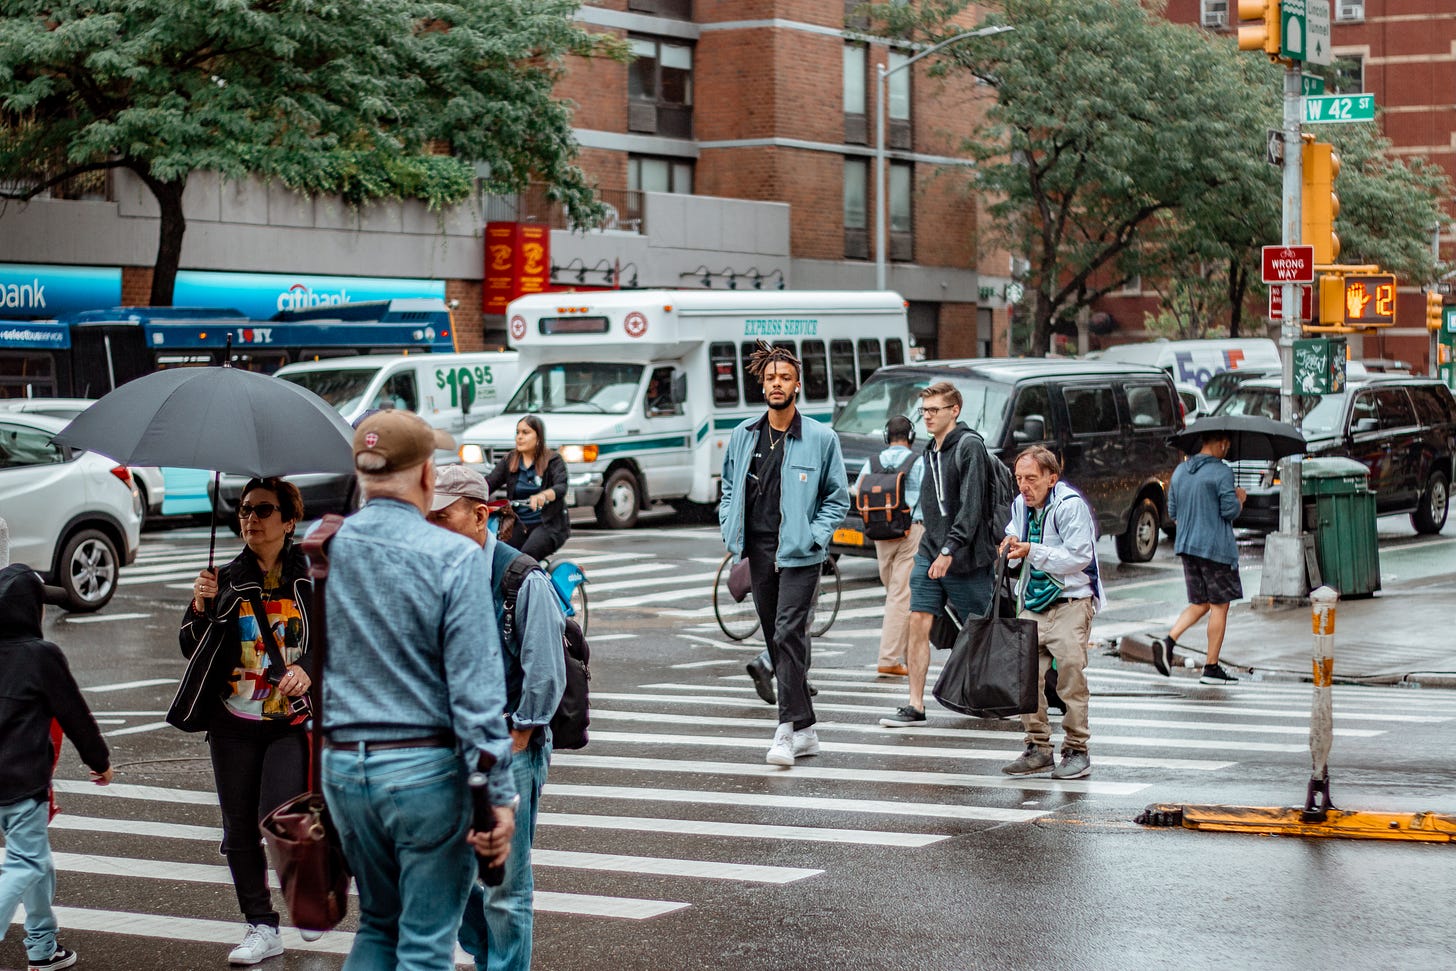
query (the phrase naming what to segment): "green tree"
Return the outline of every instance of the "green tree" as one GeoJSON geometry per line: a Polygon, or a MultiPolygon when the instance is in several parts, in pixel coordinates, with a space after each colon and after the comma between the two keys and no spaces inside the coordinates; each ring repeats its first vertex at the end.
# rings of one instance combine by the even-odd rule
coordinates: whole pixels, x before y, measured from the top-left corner
{"type": "Polygon", "coordinates": [[[0,8],[0,180],[7,198],[24,200],[104,169],[127,169],[155,195],[161,215],[151,303],[169,305],[186,227],[181,200],[191,172],[212,170],[232,180],[258,176],[310,194],[336,194],[355,205],[379,199],[420,199],[436,210],[469,197],[480,170],[486,192],[512,192],[539,178],[578,225],[590,225],[602,212],[575,159],[569,105],[551,95],[567,54],[620,56],[621,43],[575,26],[573,0],[85,0],[7,0],[0,8]]]}

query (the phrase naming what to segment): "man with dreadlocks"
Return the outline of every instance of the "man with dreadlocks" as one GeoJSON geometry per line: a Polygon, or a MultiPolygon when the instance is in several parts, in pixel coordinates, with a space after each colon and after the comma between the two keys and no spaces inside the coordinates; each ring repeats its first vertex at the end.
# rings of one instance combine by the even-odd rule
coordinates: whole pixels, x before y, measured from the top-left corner
{"type": "Polygon", "coordinates": [[[766,759],[769,764],[792,766],[796,758],[818,754],[819,748],[807,679],[810,649],[808,627],[816,586],[833,531],[849,509],[848,486],[838,438],[828,427],[797,412],[802,366],[790,349],[759,342],[749,361],[749,373],[760,379],[768,410],[764,416],[743,422],[733,431],[724,460],[719,518],[724,542],[735,558],[748,558],[755,604],[761,623],[776,680],[779,723],[766,759]]]}

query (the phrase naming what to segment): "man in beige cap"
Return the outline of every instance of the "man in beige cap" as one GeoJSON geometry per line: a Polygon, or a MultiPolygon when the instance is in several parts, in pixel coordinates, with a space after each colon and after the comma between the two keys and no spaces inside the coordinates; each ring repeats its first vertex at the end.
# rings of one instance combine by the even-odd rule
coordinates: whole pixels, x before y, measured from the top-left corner
{"type": "Polygon", "coordinates": [[[550,581],[532,559],[496,537],[489,528],[488,484],[482,475],[461,465],[439,468],[429,520],[482,545],[492,568],[491,596],[499,629],[507,687],[506,716],[513,742],[512,771],[519,798],[514,839],[501,884],[494,887],[473,886],[458,937],[462,948],[476,959],[477,967],[511,971],[528,971],[531,961],[534,889],[531,866],[531,849],[542,790],[546,783],[551,751],[550,722],[560,702],[567,678],[563,650],[564,618],[550,581]],[[512,575],[520,581],[516,590],[509,589],[512,575]]]}
{"type": "Polygon", "coordinates": [[[429,525],[425,518],[434,497],[436,434],[414,414],[386,410],[363,419],[354,433],[353,450],[363,508],[345,521],[332,541],[327,596],[328,649],[325,664],[323,787],[358,888],[361,915],[348,966],[451,968],[457,932],[477,867],[475,852],[497,865],[506,861],[513,833],[516,792],[510,768],[511,742],[505,721],[506,689],[495,616],[481,607],[479,591],[491,585],[490,563],[479,544],[429,525]],[[488,770],[487,792],[497,823],[487,832],[472,832],[469,773],[488,770]]]}

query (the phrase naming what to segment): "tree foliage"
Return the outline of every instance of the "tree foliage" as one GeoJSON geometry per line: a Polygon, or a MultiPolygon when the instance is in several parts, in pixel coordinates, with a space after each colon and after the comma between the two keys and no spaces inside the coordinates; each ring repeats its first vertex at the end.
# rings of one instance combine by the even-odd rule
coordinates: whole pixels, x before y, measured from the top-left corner
{"type": "Polygon", "coordinates": [[[436,209],[468,198],[480,169],[487,192],[515,192],[531,180],[544,180],[577,224],[592,224],[601,210],[576,164],[569,105],[551,95],[567,54],[620,56],[620,43],[574,25],[574,0],[3,0],[0,4],[0,176],[10,198],[27,199],[91,171],[122,168],[134,172],[158,199],[162,222],[151,302],[169,305],[185,227],[180,198],[191,172],[211,170],[233,180],[254,176],[311,194],[338,194],[353,205],[381,199],[419,199],[436,209]]]}

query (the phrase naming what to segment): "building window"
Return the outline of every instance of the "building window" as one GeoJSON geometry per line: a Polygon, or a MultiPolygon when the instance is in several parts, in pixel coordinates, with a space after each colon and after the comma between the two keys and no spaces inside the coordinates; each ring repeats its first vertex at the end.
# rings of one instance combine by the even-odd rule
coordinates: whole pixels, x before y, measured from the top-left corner
{"type": "Polygon", "coordinates": [[[1201,13],[1200,22],[1202,26],[1214,28],[1224,27],[1228,21],[1228,0],[1201,0],[1201,13]]]}
{"type": "Polygon", "coordinates": [[[913,168],[911,164],[895,162],[889,166],[889,186],[888,197],[890,248],[889,259],[899,261],[910,261],[914,259],[913,246],[913,168]]]}
{"type": "Polygon", "coordinates": [[[887,139],[890,147],[908,149],[912,147],[911,117],[911,68],[896,70],[908,62],[908,55],[891,49],[887,55],[886,70],[895,72],[887,75],[887,139]]]}
{"type": "Polygon", "coordinates": [[[1331,65],[1325,66],[1309,64],[1304,65],[1305,71],[1323,78],[1325,82],[1325,94],[1339,94],[1360,93],[1364,91],[1363,72],[1363,55],[1342,55],[1334,58],[1331,65]]]}
{"type": "Polygon", "coordinates": [[[652,192],[689,194],[693,192],[694,162],[686,160],[633,155],[628,157],[628,189],[652,192]]]}
{"type": "Polygon", "coordinates": [[[693,50],[691,46],[675,42],[642,37],[631,37],[629,43],[634,59],[629,68],[629,131],[684,138],[692,138],[693,68],[693,50]]]}
{"type": "Polygon", "coordinates": [[[1334,0],[1335,12],[1335,21],[1340,22],[1359,22],[1365,20],[1365,0],[1334,0]]]}
{"type": "Polygon", "coordinates": [[[628,11],[637,12],[678,19],[692,20],[692,0],[628,0],[628,11]]]}
{"type": "Polygon", "coordinates": [[[866,114],[868,59],[868,48],[861,44],[845,44],[843,51],[843,97],[845,120],[845,143],[867,144],[868,134],[866,114]]]}
{"type": "Polygon", "coordinates": [[[867,218],[869,162],[865,159],[849,158],[844,161],[843,212],[845,242],[845,258],[850,259],[869,259],[868,222],[867,218]]]}

